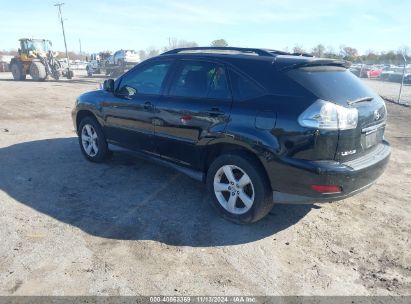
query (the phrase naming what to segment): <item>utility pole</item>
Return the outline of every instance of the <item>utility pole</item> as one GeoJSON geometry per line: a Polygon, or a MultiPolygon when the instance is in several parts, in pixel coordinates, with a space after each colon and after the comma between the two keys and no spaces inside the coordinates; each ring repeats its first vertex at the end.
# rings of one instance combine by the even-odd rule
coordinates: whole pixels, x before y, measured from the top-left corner
{"type": "Polygon", "coordinates": [[[64,23],[61,8],[61,6],[65,4],[63,3],[57,3],[53,6],[57,6],[59,11],[59,16],[62,28],[63,35],[65,48],[66,58],[67,58],[68,70],[70,70],[70,66],[68,54],[66,40],[64,27],[64,23]]]}
{"type": "Polygon", "coordinates": [[[398,103],[401,104],[401,100],[402,90],[404,82],[405,73],[407,64],[407,60],[404,54],[401,54],[403,58],[404,62],[403,72],[402,77],[399,93],[398,99],[398,103]]]}
{"type": "Polygon", "coordinates": [[[79,39],[80,54],[80,58],[81,62],[83,59],[82,54],[82,50],[81,39],[79,39]]]}

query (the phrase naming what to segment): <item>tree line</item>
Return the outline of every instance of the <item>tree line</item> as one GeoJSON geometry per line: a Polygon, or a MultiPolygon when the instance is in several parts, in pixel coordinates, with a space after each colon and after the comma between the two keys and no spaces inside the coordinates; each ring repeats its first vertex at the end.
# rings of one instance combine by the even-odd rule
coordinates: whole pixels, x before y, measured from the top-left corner
{"type": "MultiPolygon", "coordinates": [[[[401,46],[394,50],[380,52],[370,49],[365,52],[365,54],[360,54],[357,48],[344,45],[342,45],[337,49],[331,46],[326,46],[322,44],[319,44],[311,48],[305,48],[298,44],[291,48],[287,47],[280,50],[295,54],[308,54],[317,57],[322,57],[347,60],[354,63],[375,64],[403,64],[404,61],[403,56],[407,59],[407,62],[411,62],[411,50],[409,46],[401,46]]],[[[176,38],[169,38],[168,45],[161,48],[150,47],[138,51],[141,59],[144,60],[158,55],[163,52],[177,48],[194,47],[200,46],[194,41],[181,40],[176,38]]],[[[68,54],[70,59],[75,60],[85,60],[90,54],[81,53],[70,51],[68,54]]],[[[224,39],[218,39],[211,42],[209,46],[218,47],[225,47],[229,46],[228,42],[224,39]]],[[[6,51],[0,51],[0,55],[17,55],[17,50],[6,51]]],[[[65,57],[65,52],[59,52],[59,57],[65,57]]]]}
{"type": "MultiPolygon", "coordinates": [[[[360,55],[358,50],[353,47],[341,45],[337,51],[331,46],[326,47],[322,44],[318,44],[318,45],[307,51],[301,46],[297,45],[292,49],[292,53],[307,53],[316,57],[322,57],[338,59],[342,59],[350,61],[354,63],[375,64],[404,64],[404,56],[408,63],[411,58],[411,52],[410,47],[406,46],[401,46],[394,50],[378,52],[369,48],[365,53],[360,55]]],[[[288,51],[288,48],[285,49],[288,51]]]]}

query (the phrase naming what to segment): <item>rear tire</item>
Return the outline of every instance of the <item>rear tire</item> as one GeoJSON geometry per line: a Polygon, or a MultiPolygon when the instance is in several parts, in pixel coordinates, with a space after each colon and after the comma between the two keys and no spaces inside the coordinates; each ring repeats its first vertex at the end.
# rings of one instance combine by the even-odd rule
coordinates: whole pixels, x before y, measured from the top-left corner
{"type": "Polygon", "coordinates": [[[110,158],[110,153],[105,136],[100,125],[94,117],[88,116],[82,119],[78,127],[79,144],[82,152],[86,159],[93,162],[104,162],[109,156],[110,158]]]}
{"type": "Polygon", "coordinates": [[[47,74],[45,66],[39,61],[33,61],[30,66],[29,71],[30,76],[31,76],[34,81],[43,81],[47,78],[47,74]]]}
{"type": "Polygon", "coordinates": [[[17,81],[21,81],[26,79],[26,75],[23,70],[23,66],[21,62],[19,61],[14,61],[16,60],[12,61],[10,65],[10,69],[12,73],[13,77],[13,79],[17,81]]]}
{"type": "Polygon", "coordinates": [[[68,70],[67,73],[67,77],[66,75],[67,79],[69,79],[69,80],[73,78],[74,74],[72,70],[68,70]]]}
{"type": "Polygon", "coordinates": [[[211,202],[214,208],[225,218],[237,224],[248,224],[256,222],[266,216],[272,208],[274,203],[270,186],[262,167],[257,161],[250,156],[244,153],[224,154],[215,159],[208,170],[206,180],[207,188],[212,198],[211,202]]]}
{"type": "Polygon", "coordinates": [[[88,67],[86,68],[87,72],[87,76],[89,77],[92,77],[93,73],[90,67],[88,67]]]}

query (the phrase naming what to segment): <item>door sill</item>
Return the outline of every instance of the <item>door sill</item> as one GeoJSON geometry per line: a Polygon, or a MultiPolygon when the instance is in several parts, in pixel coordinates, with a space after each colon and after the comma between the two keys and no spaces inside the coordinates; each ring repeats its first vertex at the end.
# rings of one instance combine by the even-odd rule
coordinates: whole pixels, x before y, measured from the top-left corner
{"type": "Polygon", "coordinates": [[[108,144],[109,150],[113,152],[121,152],[133,155],[141,159],[143,159],[174,169],[196,180],[201,182],[205,182],[205,176],[204,172],[182,166],[170,161],[161,158],[157,155],[151,155],[146,152],[139,152],[132,150],[113,144],[108,144]]]}

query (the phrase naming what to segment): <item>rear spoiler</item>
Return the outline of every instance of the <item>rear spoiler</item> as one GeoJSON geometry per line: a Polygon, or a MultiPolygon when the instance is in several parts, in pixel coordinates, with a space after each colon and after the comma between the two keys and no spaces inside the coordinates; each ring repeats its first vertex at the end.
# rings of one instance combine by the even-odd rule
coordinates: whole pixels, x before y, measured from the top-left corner
{"type": "Polygon", "coordinates": [[[273,60],[273,64],[278,71],[287,71],[304,67],[323,66],[331,66],[340,67],[348,69],[351,65],[351,62],[345,60],[341,60],[324,58],[315,58],[282,56],[278,56],[273,60]]]}

